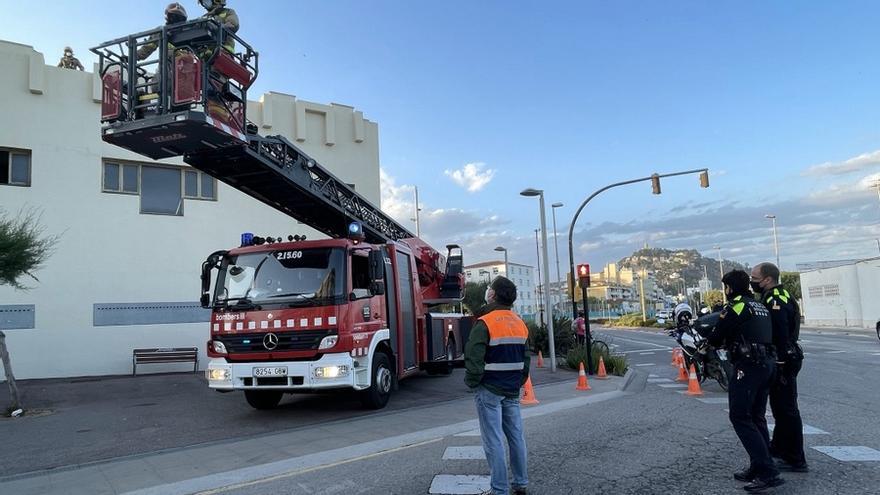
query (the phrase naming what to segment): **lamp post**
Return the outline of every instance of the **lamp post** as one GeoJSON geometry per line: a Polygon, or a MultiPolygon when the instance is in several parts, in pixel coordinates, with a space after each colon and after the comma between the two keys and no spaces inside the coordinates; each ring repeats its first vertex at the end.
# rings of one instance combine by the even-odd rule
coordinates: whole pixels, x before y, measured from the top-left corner
{"type": "Polygon", "coordinates": [[[499,247],[494,248],[494,251],[500,252],[504,252],[505,273],[505,277],[509,279],[510,279],[509,267],[508,258],[508,253],[507,249],[501,246],[497,246],[499,247]]]}
{"type": "Polygon", "coordinates": [[[778,242],[777,231],[776,219],[776,215],[768,214],[764,217],[772,221],[772,227],[774,242],[774,247],[776,259],[776,264],[777,268],[781,271],[779,256],[778,242]]]}
{"type": "Polygon", "coordinates": [[[420,237],[420,222],[419,213],[421,209],[419,205],[418,187],[414,185],[415,203],[415,217],[410,219],[415,222],[416,226],[417,233],[417,237],[420,237]]]}
{"type": "MultiPolygon", "coordinates": [[[[592,199],[601,193],[612,188],[639,182],[652,181],[652,188],[655,193],[660,193],[659,178],[698,173],[700,174],[700,186],[704,188],[709,187],[709,182],[708,169],[704,168],[679,172],[664,174],[656,174],[646,177],[619,182],[602,187],[593,193],[583,201],[573,217],[569,227],[568,237],[570,270],[572,281],[575,277],[575,270],[573,244],[573,230],[577,220],[581,212],[592,199]]],[[[577,318],[577,306],[574,297],[574,289],[571,290],[572,309],[573,317],[577,318]]]]}
{"type": "MultiPolygon", "coordinates": [[[[716,249],[718,252],[718,259],[719,265],[720,279],[723,279],[724,274],[723,269],[723,264],[721,252],[721,246],[713,246],[713,249],[716,249]]],[[[727,302],[726,298],[726,294],[724,291],[723,282],[720,287],[722,292],[723,302],[727,302]]]]}
{"type": "Polygon", "coordinates": [[[538,280],[536,287],[536,294],[538,302],[536,309],[536,313],[538,316],[538,320],[542,326],[544,325],[543,296],[540,289],[541,285],[541,270],[540,266],[541,262],[539,238],[538,235],[539,229],[535,229],[536,249],[536,261],[538,280]]]}
{"type": "Polygon", "coordinates": [[[555,209],[564,206],[562,202],[552,203],[551,208],[553,220],[553,226],[554,230],[553,233],[555,249],[556,266],[557,278],[557,299],[561,300],[561,280],[559,259],[558,244],[558,238],[555,209]]]}
{"type": "MultiPolygon", "coordinates": [[[[545,288],[549,288],[549,273],[547,247],[547,236],[545,208],[543,190],[539,190],[528,188],[520,192],[521,196],[532,197],[539,196],[541,226],[543,245],[543,284],[545,288]]],[[[551,372],[555,373],[556,369],[555,348],[552,307],[551,306],[547,323],[551,360],[551,372]]]]}

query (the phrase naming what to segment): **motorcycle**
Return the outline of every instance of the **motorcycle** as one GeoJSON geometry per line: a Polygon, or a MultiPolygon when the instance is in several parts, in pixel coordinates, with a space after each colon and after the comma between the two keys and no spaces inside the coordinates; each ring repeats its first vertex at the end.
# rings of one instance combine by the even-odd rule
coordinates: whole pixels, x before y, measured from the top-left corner
{"type": "Polygon", "coordinates": [[[713,347],[709,344],[707,339],[719,321],[719,312],[704,314],[692,322],[688,319],[677,319],[675,328],[669,331],[669,335],[675,338],[681,348],[687,370],[693,364],[698,379],[701,384],[707,377],[715,379],[723,390],[727,391],[730,377],[733,371],[726,350],[713,347]]]}

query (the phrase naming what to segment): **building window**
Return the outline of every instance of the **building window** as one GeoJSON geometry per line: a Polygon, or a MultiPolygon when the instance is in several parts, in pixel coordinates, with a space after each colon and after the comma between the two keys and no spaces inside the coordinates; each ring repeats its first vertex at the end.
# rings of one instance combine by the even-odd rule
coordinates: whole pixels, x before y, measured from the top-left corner
{"type": "Polygon", "coordinates": [[[183,216],[183,199],[216,200],[217,195],[216,180],[207,174],[184,167],[162,166],[134,163],[128,163],[116,160],[104,160],[102,171],[102,192],[141,195],[141,213],[183,216]]]}
{"type": "Polygon", "coordinates": [[[143,165],[141,169],[141,213],[181,216],[183,215],[183,197],[181,193],[181,169],[149,166],[143,165]]]}
{"type": "Polygon", "coordinates": [[[31,185],[31,151],[0,148],[0,184],[28,187],[31,185]]]}
{"type": "Polygon", "coordinates": [[[216,200],[216,196],[215,179],[209,175],[203,173],[199,171],[191,170],[184,170],[184,197],[188,199],[216,200]]]}
{"type": "Polygon", "coordinates": [[[499,273],[499,269],[497,267],[493,267],[492,272],[493,274],[497,274],[499,273]]]}
{"type": "Polygon", "coordinates": [[[131,164],[107,161],[103,163],[103,177],[102,190],[105,192],[112,192],[130,194],[138,194],[140,190],[139,166],[135,164],[131,164]]]}

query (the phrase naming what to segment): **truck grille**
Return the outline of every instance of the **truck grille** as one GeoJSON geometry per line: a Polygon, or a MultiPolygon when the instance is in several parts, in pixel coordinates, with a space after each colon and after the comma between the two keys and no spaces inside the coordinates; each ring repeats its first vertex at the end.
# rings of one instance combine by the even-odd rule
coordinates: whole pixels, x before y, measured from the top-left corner
{"type": "Polygon", "coordinates": [[[304,331],[273,332],[278,338],[278,345],[270,351],[265,348],[263,344],[264,337],[269,332],[229,335],[215,336],[215,340],[223,342],[229,353],[259,353],[289,351],[296,351],[317,350],[322,339],[327,336],[336,334],[331,330],[302,330],[304,331]]]}

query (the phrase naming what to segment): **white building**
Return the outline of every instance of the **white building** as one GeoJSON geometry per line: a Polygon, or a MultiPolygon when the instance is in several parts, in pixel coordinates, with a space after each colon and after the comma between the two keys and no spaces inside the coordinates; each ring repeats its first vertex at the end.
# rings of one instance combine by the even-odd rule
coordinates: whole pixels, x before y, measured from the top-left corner
{"type": "Polygon", "coordinates": [[[504,260],[499,261],[488,261],[465,266],[464,270],[466,282],[482,283],[489,282],[498,276],[504,276],[514,282],[518,290],[517,299],[512,309],[521,316],[533,316],[538,310],[537,286],[535,282],[534,267],[517,263],[509,262],[510,274],[507,274],[504,260]]]}
{"type": "MultiPolygon", "coordinates": [[[[17,379],[130,373],[133,348],[198,346],[203,352],[209,335],[207,311],[198,306],[200,264],[212,251],[238,246],[241,232],[275,236],[299,233],[315,239],[319,234],[269,207],[186,166],[180,159],[156,162],[100,141],[100,82],[93,73],[61,69],[45,64],[44,55],[27,46],[0,40],[0,206],[9,216],[31,207],[40,208],[46,233],[61,235],[56,250],[37,274],[39,282],[24,280],[33,290],[19,291],[0,285],[0,330],[5,330],[17,379]]],[[[282,134],[340,178],[356,185],[357,190],[375,205],[380,203],[378,126],[350,106],[313,104],[282,93],[269,93],[248,104],[248,117],[265,134],[282,134]]],[[[187,368],[186,364],[143,367],[164,371],[187,368]]]]}
{"type": "Polygon", "coordinates": [[[804,319],[805,325],[824,326],[842,326],[874,328],[880,317],[880,257],[863,260],[821,264],[825,267],[800,272],[804,319]]]}

